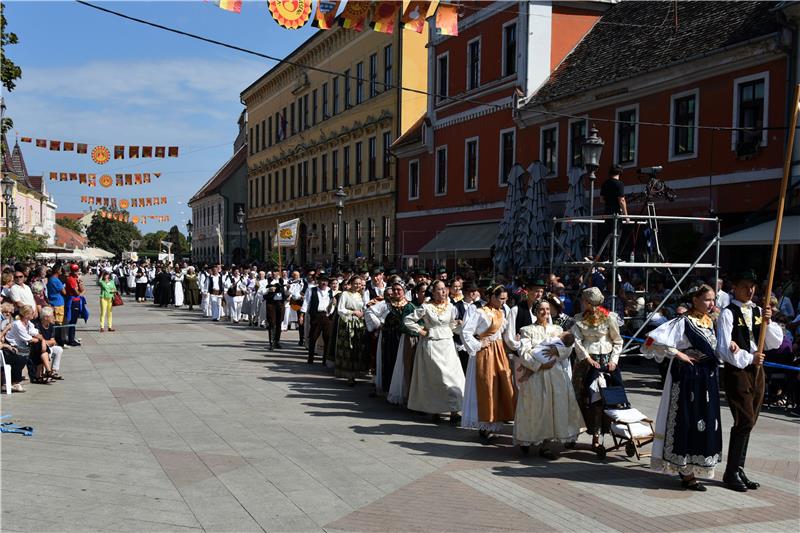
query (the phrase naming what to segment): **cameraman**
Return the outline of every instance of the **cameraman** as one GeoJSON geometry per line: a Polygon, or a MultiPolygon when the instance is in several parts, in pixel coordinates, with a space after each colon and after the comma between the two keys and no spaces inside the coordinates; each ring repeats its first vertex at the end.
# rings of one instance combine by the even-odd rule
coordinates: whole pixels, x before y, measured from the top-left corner
{"type": "MultiPolygon", "coordinates": [[[[600,192],[604,205],[604,215],[623,215],[627,217],[628,213],[625,195],[625,186],[621,179],[622,169],[621,165],[612,165],[609,170],[609,177],[601,186],[600,192]]],[[[608,236],[613,234],[614,224],[614,219],[607,219],[599,229],[598,234],[598,250],[608,236]]],[[[623,225],[620,220],[617,227],[619,234],[617,257],[622,256],[622,241],[623,225]]],[[[613,239],[608,242],[604,255],[612,259],[611,255],[613,251],[613,239]]]]}

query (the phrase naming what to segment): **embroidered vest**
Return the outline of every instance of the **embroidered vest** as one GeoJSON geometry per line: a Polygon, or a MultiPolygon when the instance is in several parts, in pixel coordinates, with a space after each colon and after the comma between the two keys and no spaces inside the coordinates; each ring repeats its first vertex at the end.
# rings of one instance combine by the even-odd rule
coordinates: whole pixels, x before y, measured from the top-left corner
{"type": "Polygon", "coordinates": [[[517,305],[519,310],[517,315],[515,324],[517,333],[524,327],[533,324],[529,306],[527,300],[521,300],[517,305]]]}
{"type": "MultiPolygon", "coordinates": [[[[751,338],[750,331],[745,322],[744,316],[741,309],[738,305],[731,303],[727,308],[733,314],[733,323],[731,335],[731,340],[737,344],[742,350],[750,351],[751,343],[751,338]]],[[[752,327],[752,340],[757,343],[760,333],[761,326],[756,319],[761,317],[759,307],[752,307],[753,322],[752,327]]]]}
{"type": "MultiPolygon", "coordinates": [[[[312,314],[318,312],[319,302],[319,287],[313,287],[313,288],[307,312],[312,314]]],[[[328,288],[327,293],[331,300],[333,296],[330,288],[328,288]]]]}

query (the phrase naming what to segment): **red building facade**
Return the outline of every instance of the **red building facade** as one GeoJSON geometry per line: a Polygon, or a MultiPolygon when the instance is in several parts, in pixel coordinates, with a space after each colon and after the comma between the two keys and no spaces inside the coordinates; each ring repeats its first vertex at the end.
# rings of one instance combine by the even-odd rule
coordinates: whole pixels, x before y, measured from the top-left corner
{"type": "MultiPolygon", "coordinates": [[[[599,174],[601,182],[612,163],[622,165],[628,193],[644,190],[638,168],[662,165],[660,176],[677,194],[676,201],[659,204],[659,214],[720,215],[729,227],[743,220],[745,214],[764,208],[777,196],[783,162],[790,93],[786,90],[797,72],[791,61],[793,44],[781,12],[769,3],[751,2],[655,3],[628,1],[611,6],[604,3],[494,4],[464,18],[459,38],[431,37],[429,60],[431,92],[456,97],[456,101],[431,96],[427,115],[395,146],[400,162],[397,217],[397,248],[406,263],[488,257],[492,232],[486,229],[501,218],[506,192],[505,178],[512,163],[525,167],[539,159],[551,172],[547,183],[554,215],[561,216],[571,168],[582,165],[579,146],[590,127],[596,127],[605,142],[599,174]],[[454,239],[484,239],[458,254],[441,235],[447,229],[454,239]],[[478,81],[475,72],[475,48],[480,48],[478,81]]],[[[642,205],[631,205],[631,212],[638,212],[642,205]]]]}

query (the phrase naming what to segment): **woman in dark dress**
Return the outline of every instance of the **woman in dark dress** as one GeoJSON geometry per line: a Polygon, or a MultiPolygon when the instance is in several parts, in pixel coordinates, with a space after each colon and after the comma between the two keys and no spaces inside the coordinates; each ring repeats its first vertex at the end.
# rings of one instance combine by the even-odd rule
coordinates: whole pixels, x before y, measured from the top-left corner
{"type": "Polygon", "coordinates": [[[187,269],[187,273],[183,279],[184,297],[184,303],[189,306],[189,310],[193,310],[193,306],[200,304],[200,293],[198,277],[195,272],[194,267],[189,266],[187,269]]]}
{"type": "Polygon", "coordinates": [[[167,266],[162,266],[160,272],[155,276],[154,297],[154,303],[162,307],[166,307],[170,304],[172,295],[174,292],[172,286],[172,277],[168,271],[167,266]]]}

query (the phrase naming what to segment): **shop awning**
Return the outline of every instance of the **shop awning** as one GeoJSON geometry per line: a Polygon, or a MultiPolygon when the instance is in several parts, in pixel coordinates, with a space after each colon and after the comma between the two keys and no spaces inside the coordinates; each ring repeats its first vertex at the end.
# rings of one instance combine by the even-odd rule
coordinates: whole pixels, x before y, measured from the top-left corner
{"type": "Polygon", "coordinates": [[[420,258],[444,259],[448,257],[465,258],[488,258],[490,249],[494,245],[499,229],[499,220],[453,224],[447,226],[419,250],[420,258]]]}
{"type": "MultiPolygon", "coordinates": [[[[720,245],[729,246],[770,245],[773,243],[776,221],[772,220],[730,234],[722,237],[720,245]]],[[[780,243],[785,245],[800,244],[800,216],[784,216],[782,223],[780,243]]]]}

